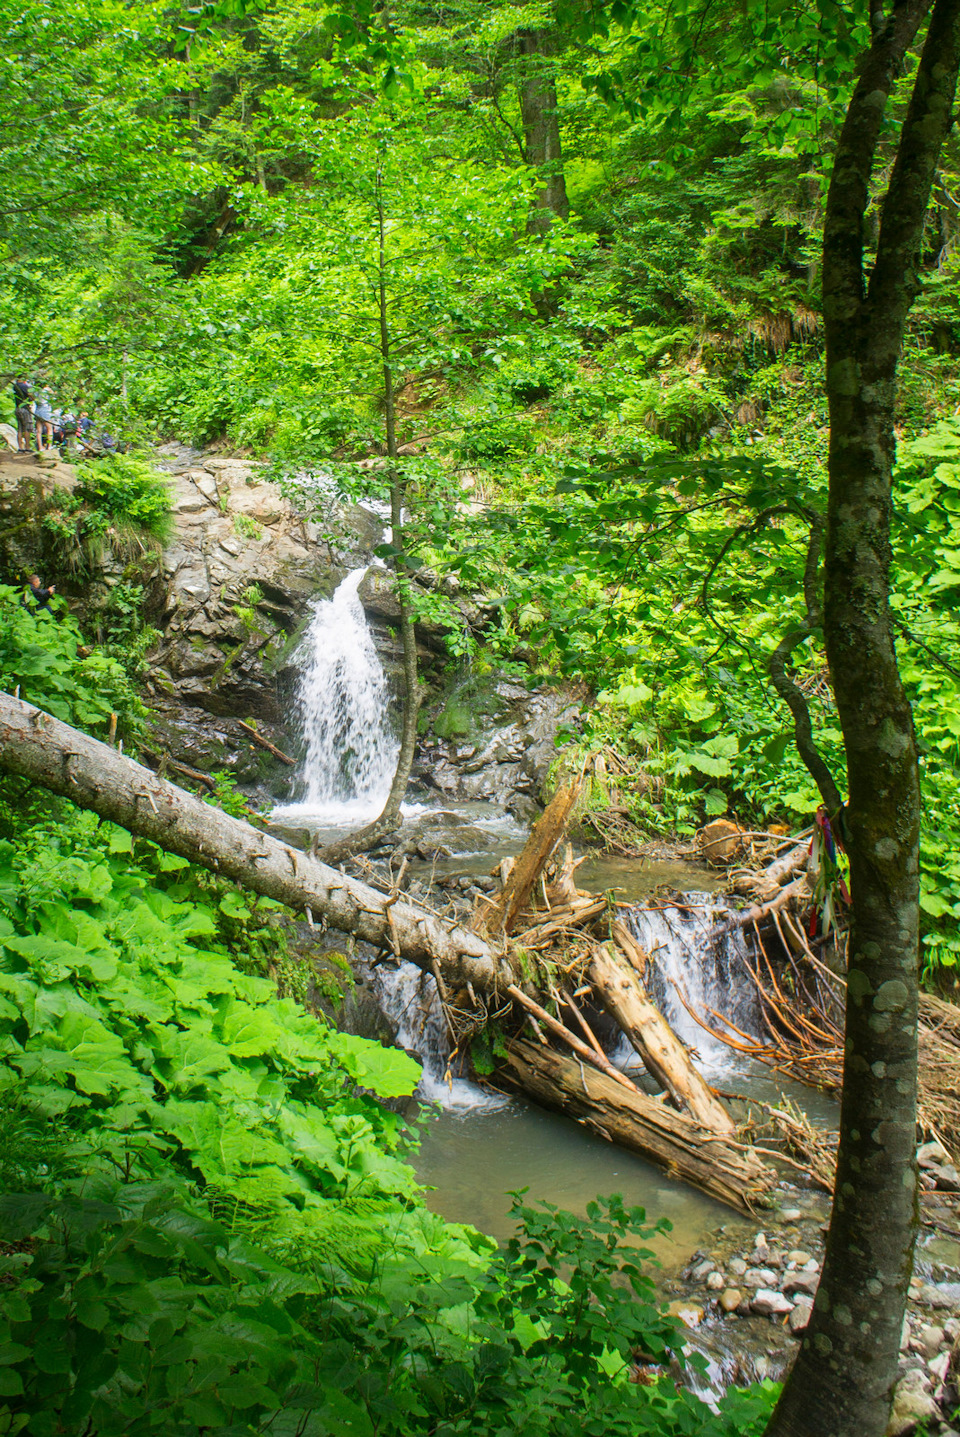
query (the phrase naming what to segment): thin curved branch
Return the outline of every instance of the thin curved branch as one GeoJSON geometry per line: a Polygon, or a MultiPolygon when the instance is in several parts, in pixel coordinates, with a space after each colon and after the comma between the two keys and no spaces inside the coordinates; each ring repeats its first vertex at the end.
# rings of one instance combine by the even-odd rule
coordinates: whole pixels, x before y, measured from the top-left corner
{"type": "Polygon", "coordinates": [[[798,753],[815,782],[830,816],[836,816],[843,808],[843,798],[829,769],[815,745],[808,703],[802,691],[787,670],[787,658],[823,623],[819,591],[819,574],[823,537],[823,519],[813,511],[803,511],[811,527],[804,573],[804,592],[807,612],[797,627],[785,634],[769,658],[767,667],[771,683],[779,696],[789,708],[794,720],[794,738],[798,753]]]}

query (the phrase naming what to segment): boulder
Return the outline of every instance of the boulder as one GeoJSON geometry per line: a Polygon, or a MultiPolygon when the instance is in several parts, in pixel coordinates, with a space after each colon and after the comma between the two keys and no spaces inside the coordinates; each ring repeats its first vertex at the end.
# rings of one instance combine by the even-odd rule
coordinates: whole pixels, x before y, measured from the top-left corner
{"type": "Polygon", "coordinates": [[[786,1295],[799,1293],[811,1297],[815,1296],[819,1283],[819,1273],[802,1271],[797,1271],[787,1275],[782,1284],[782,1290],[786,1295]]]}
{"type": "Polygon", "coordinates": [[[955,1312],[960,1308],[960,1282],[947,1282],[945,1283],[925,1283],[920,1288],[917,1299],[921,1305],[940,1310],[955,1312]]]}
{"type": "Polygon", "coordinates": [[[772,1269],[752,1267],[746,1270],[742,1278],[743,1285],[755,1289],[774,1286],[777,1281],[777,1275],[772,1269]]]}
{"type": "Polygon", "coordinates": [[[922,1369],[913,1369],[905,1374],[896,1385],[891,1411],[886,1431],[886,1437],[901,1437],[922,1423],[936,1420],[939,1416],[939,1409],[931,1393],[931,1382],[922,1369]]]}
{"type": "Polygon", "coordinates": [[[703,1307],[689,1300],[680,1299],[670,1302],[667,1310],[670,1315],[675,1317],[686,1326],[692,1328],[698,1327],[703,1321],[705,1315],[703,1307]]]}

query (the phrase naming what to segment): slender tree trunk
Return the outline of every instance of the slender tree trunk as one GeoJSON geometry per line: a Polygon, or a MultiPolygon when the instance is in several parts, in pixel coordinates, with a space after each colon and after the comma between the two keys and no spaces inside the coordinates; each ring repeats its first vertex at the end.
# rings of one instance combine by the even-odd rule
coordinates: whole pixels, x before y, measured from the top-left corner
{"type": "Polygon", "coordinates": [[[960,61],[960,0],[936,0],[882,213],[876,261],[866,286],[863,271],[864,218],[885,103],[930,6],[929,0],[899,1],[886,18],[881,7],[841,136],[827,206],[824,246],[824,301],[831,428],[824,631],[847,757],[850,799],[840,818],[850,861],[852,904],[841,1128],[834,1204],[822,1273],[811,1322],[767,1433],[780,1437],[875,1437],[884,1432],[894,1383],[917,1224],[916,1127],[918,964],[918,851],[920,796],[912,717],[897,668],[889,611],[890,527],[896,373],[907,315],[918,288],[922,227],[938,156],[948,128],[960,61]]]}
{"type": "Polygon", "coordinates": [[[538,172],[538,184],[528,225],[531,232],[546,232],[555,217],[566,219],[570,211],[565,184],[556,85],[552,64],[556,49],[556,36],[550,29],[522,30],[517,37],[522,58],[522,69],[518,88],[524,137],[526,163],[538,172]]]}
{"type": "Polygon", "coordinates": [[[406,793],[416,749],[418,715],[423,695],[419,681],[414,618],[410,595],[410,582],[406,562],[403,522],[404,492],[403,477],[398,463],[394,380],[388,293],[385,213],[381,172],[378,168],[376,180],[376,197],[378,232],[378,259],[377,282],[381,366],[384,400],[385,432],[390,481],[392,566],[395,576],[396,594],[399,606],[403,664],[403,707],[401,741],[391,788],[382,812],[370,823],[344,839],[326,847],[321,855],[326,862],[337,862],[367,849],[399,827],[401,822],[401,806],[406,793]]]}

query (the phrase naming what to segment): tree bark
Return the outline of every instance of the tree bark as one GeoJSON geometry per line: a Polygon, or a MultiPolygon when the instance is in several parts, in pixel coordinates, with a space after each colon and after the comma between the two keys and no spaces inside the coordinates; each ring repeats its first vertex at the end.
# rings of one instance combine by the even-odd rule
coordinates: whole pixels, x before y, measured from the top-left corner
{"type": "Polygon", "coordinates": [[[948,130],[960,63],[960,0],[935,1],[882,213],[876,261],[867,286],[863,267],[864,219],[886,101],[929,8],[929,0],[897,0],[885,21],[881,9],[841,135],[828,197],[824,241],[824,306],[831,433],[825,579],[825,638],[847,757],[850,801],[840,817],[850,862],[852,904],[843,1086],[836,1191],[822,1275],[809,1327],[769,1428],[770,1437],[875,1437],[884,1432],[894,1382],[917,1223],[916,1149],[919,781],[911,713],[898,673],[889,612],[890,527],[896,373],[907,315],[918,288],[922,226],[939,153],[948,130]]]}
{"type": "Polygon", "coordinates": [[[391,904],[388,896],[323,864],[300,851],[207,804],[110,747],[11,696],[0,693],[0,767],[19,774],[186,859],[257,892],[325,920],[333,928],[409,960],[428,971],[438,962],[450,984],[460,982],[487,991],[517,981],[511,964],[479,936],[402,900],[391,904]]]}
{"type": "Polygon", "coordinates": [[[517,37],[522,67],[518,87],[523,130],[526,163],[537,171],[538,183],[528,227],[533,232],[545,233],[555,218],[566,219],[570,211],[565,184],[556,85],[552,64],[556,49],[556,37],[550,29],[522,30],[517,37]]]}
{"type": "Polygon", "coordinates": [[[723,1103],[713,1092],[695,1067],[683,1045],[654,1005],[644,994],[632,970],[611,951],[610,945],[597,945],[587,972],[597,999],[619,1026],[638,1053],[647,1069],[670,1094],[675,1103],[708,1129],[720,1135],[733,1136],[735,1125],[723,1103]]]}

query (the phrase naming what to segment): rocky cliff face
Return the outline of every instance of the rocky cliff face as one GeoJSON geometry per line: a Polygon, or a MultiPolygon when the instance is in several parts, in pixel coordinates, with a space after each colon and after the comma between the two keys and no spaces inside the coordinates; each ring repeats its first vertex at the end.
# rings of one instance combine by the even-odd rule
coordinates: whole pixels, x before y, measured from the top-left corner
{"type": "MultiPolygon", "coordinates": [[[[264,477],[265,465],[170,444],[158,451],[157,464],[170,475],[175,529],[165,552],[138,558],[136,580],[144,585],[148,618],[162,636],[150,659],[145,693],[153,712],[152,751],[203,773],[226,769],[242,784],[263,784],[275,798],[288,797],[295,769],[272,756],[240,724],[251,720],[263,737],[294,758],[298,753],[295,652],[314,597],[329,596],[348,572],[373,563],[373,551],[385,536],[381,519],[363,506],[327,504],[323,525],[312,521],[264,477]]],[[[528,689],[521,682],[451,674],[441,620],[416,626],[421,671],[429,690],[413,779],[420,797],[442,802],[490,801],[526,821],[536,810],[555,749],[555,732],[576,722],[579,698],[567,688],[528,689]]],[[[96,580],[71,582],[68,575],[46,573],[43,534],[31,516],[56,487],[72,487],[72,467],[0,455],[0,512],[5,520],[0,577],[17,582],[35,568],[57,581],[81,617],[95,615],[97,599],[128,574],[124,557],[106,554],[96,580]]],[[[372,566],[358,590],[388,673],[399,673],[398,605],[387,570],[372,566]]],[[[490,616],[444,583],[453,614],[477,629],[490,616]]]]}

